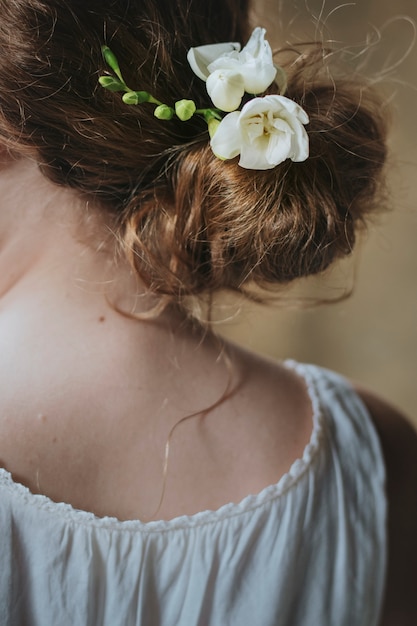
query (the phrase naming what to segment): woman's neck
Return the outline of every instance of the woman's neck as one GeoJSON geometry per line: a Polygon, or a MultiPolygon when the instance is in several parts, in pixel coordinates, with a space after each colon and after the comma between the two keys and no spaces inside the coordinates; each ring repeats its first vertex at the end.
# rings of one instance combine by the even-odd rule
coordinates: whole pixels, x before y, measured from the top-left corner
{"type": "MultiPolygon", "coordinates": [[[[46,403],[44,391],[49,388],[57,388],[63,379],[78,390],[78,398],[72,398],[74,410],[83,406],[90,389],[102,385],[102,396],[96,392],[94,402],[100,402],[113,389],[136,388],[135,393],[116,396],[115,403],[109,398],[105,410],[114,411],[123,399],[141,404],[145,412],[153,413],[167,397],[185,400],[182,389],[186,386],[190,410],[197,410],[216,400],[222,392],[227,373],[224,363],[216,361],[222,348],[213,336],[191,326],[186,317],[177,312],[167,311],[151,323],[135,319],[156,304],[140,284],[127,263],[114,261],[116,257],[107,226],[97,213],[89,210],[88,205],[70,190],[60,188],[47,180],[33,163],[24,159],[10,162],[0,170],[0,341],[2,345],[0,404],[9,395],[12,407],[14,393],[7,394],[7,387],[21,387],[23,379],[32,381],[21,393],[22,401],[29,407],[46,403]],[[201,389],[194,399],[194,385],[185,385],[192,372],[194,381],[201,381],[201,389]],[[203,384],[208,369],[218,373],[208,388],[203,384]],[[15,368],[18,375],[7,383],[9,368],[15,368]],[[36,380],[30,375],[34,370],[38,373],[36,380]],[[41,404],[35,398],[43,395],[41,404]],[[120,310],[133,315],[121,315],[120,310]]],[[[177,414],[185,414],[183,405],[177,414]]]]}

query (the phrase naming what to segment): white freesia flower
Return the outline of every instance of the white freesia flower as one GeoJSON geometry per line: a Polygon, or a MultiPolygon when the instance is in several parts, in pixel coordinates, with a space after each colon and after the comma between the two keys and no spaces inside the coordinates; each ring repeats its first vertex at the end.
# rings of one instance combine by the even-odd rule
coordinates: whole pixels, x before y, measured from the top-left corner
{"type": "Polygon", "coordinates": [[[207,90],[215,107],[227,112],[236,110],[240,105],[244,92],[255,94],[263,93],[274,81],[277,71],[273,63],[272,51],[268,42],[264,39],[266,30],[257,26],[253,32],[246,46],[240,51],[240,47],[234,43],[209,45],[190,49],[187,57],[193,71],[201,78],[207,81],[207,90]],[[237,80],[237,74],[242,78],[237,80]]]}
{"type": "Polygon", "coordinates": [[[268,42],[264,40],[266,30],[257,26],[254,30],[248,42],[241,52],[232,52],[215,59],[208,67],[209,72],[211,73],[219,69],[234,69],[242,74],[244,81],[246,92],[252,94],[261,94],[269,87],[274,80],[276,75],[276,69],[273,62],[272,51],[268,42]]]}
{"type": "Polygon", "coordinates": [[[240,155],[239,165],[247,169],[264,170],[271,169],[287,159],[300,162],[306,160],[309,154],[309,140],[304,125],[308,123],[309,119],[305,111],[295,102],[283,96],[271,95],[260,98],[254,98],[244,105],[241,111],[234,111],[224,117],[211,140],[211,146],[214,153],[221,159],[230,159],[240,155]]]}
{"type": "Polygon", "coordinates": [[[187,59],[194,73],[202,80],[206,81],[210,73],[208,66],[214,61],[219,58],[235,52],[239,52],[241,48],[240,44],[236,42],[230,42],[228,43],[222,43],[205,45],[193,48],[190,48],[187,54],[187,59]]]}

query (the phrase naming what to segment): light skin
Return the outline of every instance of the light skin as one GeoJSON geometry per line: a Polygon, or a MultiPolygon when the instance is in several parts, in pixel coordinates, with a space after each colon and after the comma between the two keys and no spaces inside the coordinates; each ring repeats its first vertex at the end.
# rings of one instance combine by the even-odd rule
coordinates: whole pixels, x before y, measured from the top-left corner
{"type": "MultiPolygon", "coordinates": [[[[122,519],[166,519],[235,502],[277,481],[304,449],[311,435],[311,404],[303,381],[288,369],[227,344],[225,359],[216,337],[193,326],[178,312],[167,311],[155,322],[139,321],[115,311],[115,305],[138,316],[155,303],[151,296],[134,297],[136,292],[146,293],[123,260],[116,261],[109,223],[69,189],[58,188],[44,178],[33,161],[0,155],[0,445],[0,464],[32,490],[85,510],[122,519]],[[163,470],[165,445],[172,428],[184,417],[195,412],[199,417],[183,422],[173,431],[165,484],[163,470]],[[204,411],[225,395],[228,385],[237,390],[204,416],[204,411]]],[[[377,426],[387,462],[390,509],[390,564],[384,625],[417,624],[417,613],[410,580],[417,580],[417,438],[407,422],[393,409],[366,391],[360,392],[377,426]]]]}

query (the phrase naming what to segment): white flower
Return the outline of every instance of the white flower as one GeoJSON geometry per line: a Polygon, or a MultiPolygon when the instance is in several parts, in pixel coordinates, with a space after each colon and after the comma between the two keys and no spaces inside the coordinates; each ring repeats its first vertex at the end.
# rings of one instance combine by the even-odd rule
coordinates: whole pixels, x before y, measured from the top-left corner
{"type": "Polygon", "coordinates": [[[275,95],[270,95],[262,98],[255,98],[246,103],[240,112],[236,111],[230,113],[223,118],[211,140],[211,146],[214,153],[221,159],[230,159],[240,155],[239,165],[247,169],[264,170],[271,169],[288,158],[298,162],[306,160],[309,154],[309,140],[304,125],[308,123],[309,119],[305,111],[295,102],[283,96],[275,95]]]}
{"type": "Polygon", "coordinates": [[[216,59],[207,66],[210,73],[220,69],[234,69],[242,74],[244,81],[246,92],[252,94],[259,94],[264,92],[272,83],[276,75],[276,69],[273,63],[272,51],[268,42],[264,40],[266,30],[257,26],[254,30],[248,42],[241,52],[230,52],[216,59]]]}
{"type": "Polygon", "coordinates": [[[227,112],[236,110],[239,106],[244,93],[256,94],[263,93],[274,81],[277,71],[273,63],[272,52],[269,43],[264,39],[266,30],[257,26],[253,32],[246,46],[240,51],[240,46],[235,43],[207,45],[189,49],[187,57],[193,71],[201,78],[207,81],[207,90],[215,107],[227,112]]]}
{"type": "Polygon", "coordinates": [[[220,57],[225,56],[235,51],[239,52],[241,43],[233,42],[227,43],[214,43],[207,46],[199,46],[196,48],[189,48],[187,55],[187,59],[194,73],[202,80],[207,80],[207,78],[210,73],[207,68],[214,61],[220,57]]]}

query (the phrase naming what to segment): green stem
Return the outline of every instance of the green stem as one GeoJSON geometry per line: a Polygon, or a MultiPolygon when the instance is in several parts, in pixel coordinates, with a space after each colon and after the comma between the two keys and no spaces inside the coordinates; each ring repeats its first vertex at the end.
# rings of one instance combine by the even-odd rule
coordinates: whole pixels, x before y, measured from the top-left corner
{"type": "Polygon", "coordinates": [[[163,103],[155,98],[151,95],[149,95],[149,99],[148,102],[155,104],[159,106],[163,105],[163,103]]]}
{"type": "Polygon", "coordinates": [[[222,117],[220,109],[212,108],[206,108],[202,109],[197,109],[194,114],[199,114],[204,116],[207,122],[209,120],[208,119],[212,118],[220,120],[222,119],[222,117]]]}

